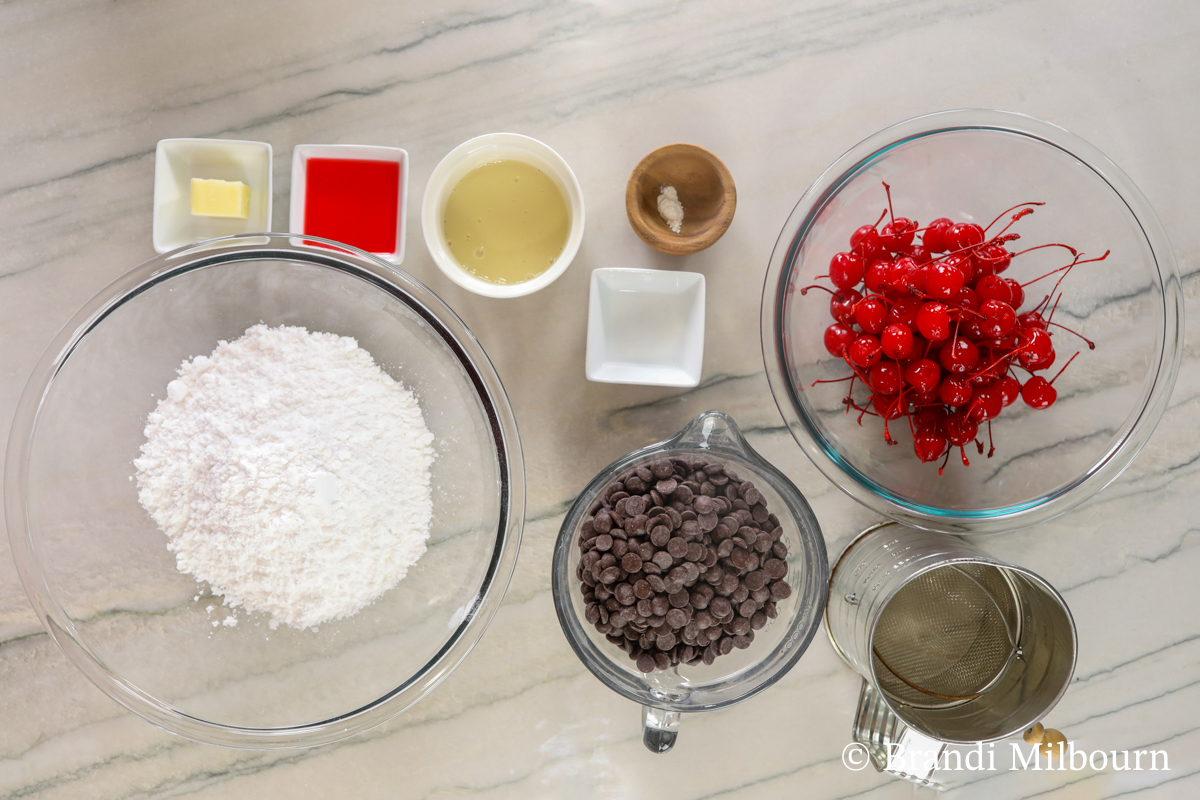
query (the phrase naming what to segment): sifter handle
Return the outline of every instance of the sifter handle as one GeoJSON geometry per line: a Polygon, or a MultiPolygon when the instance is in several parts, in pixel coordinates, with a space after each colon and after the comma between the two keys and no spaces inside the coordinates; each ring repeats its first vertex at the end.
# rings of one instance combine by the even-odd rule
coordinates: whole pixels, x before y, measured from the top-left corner
{"type": "Polygon", "coordinates": [[[888,773],[920,785],[942,790],[943,786],[932,778],[947,744],[912,730],[897,717],[886,704],[876,688],[864,679],[852,732],[854,741],[862,746],[870,757],[872,764],[877,771],[888,773]]]}

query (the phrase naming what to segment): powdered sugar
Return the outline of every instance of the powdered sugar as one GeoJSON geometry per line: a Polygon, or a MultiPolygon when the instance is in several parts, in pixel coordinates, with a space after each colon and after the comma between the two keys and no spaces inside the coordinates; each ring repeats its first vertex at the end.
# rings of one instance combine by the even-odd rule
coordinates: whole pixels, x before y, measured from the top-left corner
{"type": "Polygon", "coordinates": [[[292,327],[256,325],[234,342],[220,342],[214,353],[184,362],[147,422],[141,456],[134,461],[141,504],[167,536],[179,569],[208,584],[232,606],[270,613],[272,628],[281,623],[302,629],[354,614],[395,585],[424,553],[432,512],[430,467],[434,458],[433,441],[413,394],[382,371],[354,339],[292,327]]]}

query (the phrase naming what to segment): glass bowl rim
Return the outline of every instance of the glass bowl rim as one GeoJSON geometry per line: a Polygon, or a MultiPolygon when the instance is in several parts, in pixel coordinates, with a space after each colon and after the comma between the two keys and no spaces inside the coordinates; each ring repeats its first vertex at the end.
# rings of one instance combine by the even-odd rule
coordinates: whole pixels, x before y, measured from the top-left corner
{"type": "Polygon", "coordinates": [[[1091,144],[1063,128],[1028,115],[999,110],[968,108],[935,112],[896,123],[864,139],[841,156],[816,179],[798,201],[783,226],[772,252],[765,278],[760,311],[760,337],[765,369],[774,400],[789,432],[820,472],[851,498],[890,519],[907,526],[949,533],[982,534],[998,533],[1034,525],[1060,515],[1093,496],[1118,477],[1147,442],[1170,399],[1180,365],[1183,347],[1183,296],[1175,257],[1164,228],[1148,201],[1126,173],[1091,144]],[[826,446],[810,420],[800,410],[785,371],[782,346],[783,290],[791,273],[797,246],[813,226],[817,215],[842,187],[880,157],[902,144],[942,133],[981,130],[1013,134],[1040,141],[1079,161],[1110,187],[1135,218],[1153,257],[1163,310],[1161,346],[1151,370],[1153,378],[1128,433],[1093,466],[1071,482],[1037,498],[1004,507],[972,510],[941,509],[902,499],[864,477],[837,452],[826,446]]]}
{"type": "Polygon", "coordinates": [[[276,749],[309,747],[338,741],[374,727],[398,715],[428,694],[462,662],[484,633],[502,601],[514,571],[524,525],[525,481],[523,458],[515,417],[500,379],[477,339],[453,310],[414,277],[373,255],[344,244],[306,235],[261,233],[236,235],[203,241],[159,255],[129,270],[97,293],[61,328],[38,361],[18,402],[5,456],[4,495],[9,538],[21,583],[42,625],[76,668],[112,699],[160,728],[199,742],[240,749],[276,749]],[[27,519],[26,498],[30,453],[41,407],[55,376],[81,341],[118,307],[151,287],[190,272],[224,263],[289,259],[332,269],[365,281],[407,306],[435,331],[466,372],[485,411],[500,477],[500,511],[496,524],[496,545],[473,605],[439,650],[420,670],[374,701],[333,717],[299,725],[261,728],[227,725],[188,714],[147,693],[112,671],[86,643],[50,588],[42,572],[36,540],[27,519]]]}

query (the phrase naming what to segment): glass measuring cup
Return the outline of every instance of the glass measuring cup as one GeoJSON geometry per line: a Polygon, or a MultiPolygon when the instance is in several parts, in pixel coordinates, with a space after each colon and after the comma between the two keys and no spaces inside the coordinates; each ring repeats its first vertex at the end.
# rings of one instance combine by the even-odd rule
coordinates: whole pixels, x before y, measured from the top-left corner
{"type": "Polygon", "coordinates": [[[675,742],[681,714],[722,708],[749,698],[779,680],[801,657],[822,620],[829,570],[824,540],[816,519],[805,498],[787,478],[752,449],[731,417],[719,411],[706,411],[670,439],[630,453],[607,466],[583,490],[565,517],[553,553],[552,591],[559,622],[574,651],[587,668],[610,689],[643,706],[643,743],[654,752],[667,752],[675,742]],[[581,555],[578,543],[579,528],[590,516],[593,505],[613,481],[624,473],[662,458],[701,459],[731,467],[742,480],[752,481],[783,530],[780,539],[788,548],[786,579],[793,589],[791,595],[777,604],[778,616],[757,632],[749,647],[718,657],[711,665],[680,666],[643,674],[633,661],[585,620],[585,604],[575,570],[581,555]]]}

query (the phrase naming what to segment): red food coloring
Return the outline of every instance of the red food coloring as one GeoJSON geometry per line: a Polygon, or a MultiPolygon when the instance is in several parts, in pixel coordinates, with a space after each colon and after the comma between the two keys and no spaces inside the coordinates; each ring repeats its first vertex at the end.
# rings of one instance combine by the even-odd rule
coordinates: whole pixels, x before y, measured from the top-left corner
{"type": "Polygon", "coordinates": [[[396,252],[399,210],[400,163],[382,161],[321,158],[311,158],[306,161],[303,233],[342,242],[372,253],[390,254],[396,252]]]}

